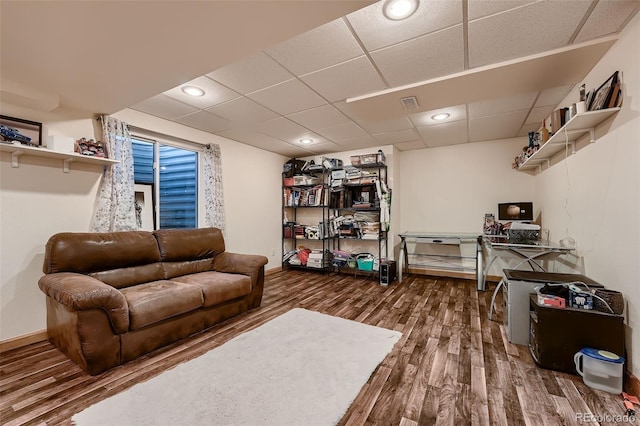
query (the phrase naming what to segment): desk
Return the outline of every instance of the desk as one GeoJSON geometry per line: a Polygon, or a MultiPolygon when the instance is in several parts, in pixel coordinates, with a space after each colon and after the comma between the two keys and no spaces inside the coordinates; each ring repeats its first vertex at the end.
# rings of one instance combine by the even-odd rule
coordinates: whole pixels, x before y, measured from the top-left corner
{"type": "MultiPolygon", "coordinates": [[[[565,247],[558,244],[543,240],[537,241],[533,241],[529,244],[521,243],[509,243],[502,239],[498,239],[493,236],[483,236],[482,241],[491,259],[481,275],[482,282],[478,284],[478,289],[485,290],[486,277],[492,265],[498,257],[514,257],[521,261],[514,267],[510,267],[509,270],[514,270],[524,264],[528,264],[532,271],[547,272],[545,269],[537,260],[543,257],[552,256],[557,256],[569,253],[575,249],[573,248],[565,247]]],[[[493,309],[496,297],[501,287],[504,285],[505,278],[503,277],[497,285],[492,296],[489,314],[489,320],[492,320],[493,309]]],[[[478,254],[480,263],[482,262],[483,252],[481,249],[478,254]]]]}
{"type": "Polygon", "coordinates": [[[472,270],[476,273],[476,278],[479,282],[482,275],[482,268],[477,264],[478,256],[478,252],[482,249],[478,233],[461,233],[455,232],[451,233],[433,232],[411,232],[407,231],[399,234],[401,239],[398,266],[398,280],[402,283],[402,276],[403,268],[408,268],[410,264],[409,259],[409,253],[407,247],[407,242],[411,242],[418,244],[458,245],[473,243],[475,245],[473,256],[451,255],[423,254],[415,254],[423,256],[437,257],[444,261],[432,269],[437,269],[461,271],[472,270]],[[463,263],[465,259],[474,259],[474,269],[466,268],[463,263]],[[455,265],[450,261],[458,261],[461,265],[455,265]]]}
{"type": "MultiPolygon", "coordinates": [[[[569,253],[575,249],[573,248],[561,246],[560,244],[544,240],[537,241],[533,241],[529,243],[510,243],[503,237],[485,235],[481,237],[484,249],[488,252],[489,261],[486,267],[482,268],[481,280],[478,284],[478,290],[485,290],[486,278],[491,267],[496,259],[509,257],[517,259],[521,261],[514,267],[510,267],[507,269],[516,269],[525,263],[528,264],[532,271],[546,272],[545,268],[541,266],[537,260],[544,257],[556,256],[569,253]]],[[[477,263],[484,264],[484,250],[479,250],[478,255],[479,259],[477,263]]]]}

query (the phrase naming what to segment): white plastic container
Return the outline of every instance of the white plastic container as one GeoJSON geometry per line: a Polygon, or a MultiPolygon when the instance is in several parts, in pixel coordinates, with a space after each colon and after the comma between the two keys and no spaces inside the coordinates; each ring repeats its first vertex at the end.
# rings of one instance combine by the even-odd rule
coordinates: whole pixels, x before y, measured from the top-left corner
{"type": "Polygon", "coordinates": [[[585,384],[590,387],[615,394],[620,394],[623,389],[623,376],[624,358],[608,351],[589,348],[583,348],[580,352],[576,353],[574,357],[577,372],[582,376],[585,384]]]}
{"type": "Polygon", "coordinates": [[[47,148],[53,151],[65,153],[74,153],[75,141],[73,137],[70,137],[58,135],[49,135],[47,141],[47,148]]]}

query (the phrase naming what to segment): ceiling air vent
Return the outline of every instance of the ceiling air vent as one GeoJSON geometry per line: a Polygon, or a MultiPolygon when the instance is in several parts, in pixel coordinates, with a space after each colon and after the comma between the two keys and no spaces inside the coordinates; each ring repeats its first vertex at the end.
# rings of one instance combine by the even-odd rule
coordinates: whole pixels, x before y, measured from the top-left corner
{"type": "Polygon", "coordinates": [[[409,97],[405,97],[400,99],[403,106],[405,110],[411,110],[418,109],[419,105],[416,97],[415,96],[411,96],[409,97]]]}

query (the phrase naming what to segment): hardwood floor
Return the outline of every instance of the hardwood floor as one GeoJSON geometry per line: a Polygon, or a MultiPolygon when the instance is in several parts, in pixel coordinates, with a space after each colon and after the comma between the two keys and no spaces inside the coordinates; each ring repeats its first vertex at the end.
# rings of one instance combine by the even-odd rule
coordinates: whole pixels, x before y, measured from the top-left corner
{"type": "MultiPolygon", "coordinates": [[[[535,366],[525,346],[509,344],[502,323],[502,311],[498,300],[493,322],[487,316],[492,291],[477,292],[473,281],[413,275],[406,276],[403,282],[384,287],[371,279],[339,274],[326,275],[299,271],[286,271],[267,276],[262,307],[227,321],[201,333],[95,377],[87,375],[48,342],[37,343],[1,354],[0,363],[0,424],[71,424],[71,416],[94,403],[156,375],[171,367],[200,355],[294,307],[299,307],[400,331],[404,336],[373,374],[341,421],[342,425],[374,424],[379,425],[544,425],[582,424],[587,415],[613,419],[625,413],[619,396],[593,390],[583,384],[580,377],[542,369],[535,366]]],[[[615,424],[603,421],[599,424],[615,424]]]]}

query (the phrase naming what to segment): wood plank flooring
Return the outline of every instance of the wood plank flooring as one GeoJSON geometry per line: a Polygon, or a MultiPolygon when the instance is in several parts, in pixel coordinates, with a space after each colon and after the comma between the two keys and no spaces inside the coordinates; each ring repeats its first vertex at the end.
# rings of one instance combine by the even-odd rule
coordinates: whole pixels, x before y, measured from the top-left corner
{"type": "Polygon", "coordinates": [[[180,363],[194,358],[296,306],[403,332],[402,338],[373,374],[341,421],[341,425],[567,425],[588,423],[581,420],[591,416],[601,419],[600,424],[615,424],[614,420],[625,413],[619,396],[593,390],[583,384],[580,377],[542,369],[535,366],[526,347],[510,344],[501,323],[503,313],[498,299],[493,322],[487,318],[492,288],[485,292],[477,292],[473,281],[414,275],[405,276],[404,282],[384,287],[372,279],[340,274],[326,275],[301,271],[287,271],[267,275],[262,307],[95,377],[87,375],[48,342],[37,343],[3,353],[0,358],[0,425],[34,424],[39,425],[70,424],[72,415],[97,402],[156,375],[180,363]]]}

